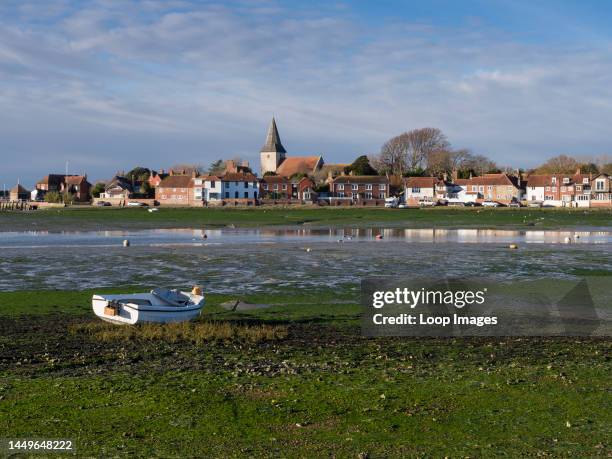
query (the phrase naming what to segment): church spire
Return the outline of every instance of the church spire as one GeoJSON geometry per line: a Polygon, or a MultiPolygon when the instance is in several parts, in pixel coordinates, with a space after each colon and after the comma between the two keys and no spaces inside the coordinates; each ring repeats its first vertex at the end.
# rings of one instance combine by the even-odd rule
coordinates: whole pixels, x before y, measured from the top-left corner
{"type": "Polygon", "coordinates": [[[274,117],[273,117],[269,127],[265,143],[260,152],[266,152],[287,153],[281,142],[280,138],[274,117]]]}

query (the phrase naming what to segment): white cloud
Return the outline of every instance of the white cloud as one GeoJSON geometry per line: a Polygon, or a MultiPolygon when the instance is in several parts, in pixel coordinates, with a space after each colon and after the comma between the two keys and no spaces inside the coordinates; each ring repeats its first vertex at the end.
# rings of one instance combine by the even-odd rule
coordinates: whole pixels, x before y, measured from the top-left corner
{"type": "MultiPolygon", "coordinates": [[[[78,8],[68,3],[37,16],[37,10],[24,2],[14,14],[3,14],[0,20],[0,102],[5,109],[0,115],[0,156],[16,150],[35,159],[53,155],[104,155],[109,158],[96,175],[103,176],[139,163],[165,165],[176,160],[208,162],[216,158],[241,154],[255,161],[270,116],[276,113],[284,142],[291,152],[322,152],[328,161],[346,161],[361,153],[375,151],[390,136],[414,127],[437,126],[444,130],[457,147],[471,147],[504,163],[528,166],[559,152],[596,153],[609,149],[608,128],[612,115],[612,47],[603,41],[589,48],[529,43],[506,37],[472,19],[464,30],[398,21],[370,27],[344,10],[318,11],[306,8],[291,11],[274,2],[224,4],[148,1],[143,3],[94,1],[78,8]],[[25,131],[36,133],[36,139],[23,135],[25,131]]],[[[2,172],[4,181],[12,178],[10,167],[2,172]]],[[[48,172],[40,169],[31,179],[48,172]]]]}

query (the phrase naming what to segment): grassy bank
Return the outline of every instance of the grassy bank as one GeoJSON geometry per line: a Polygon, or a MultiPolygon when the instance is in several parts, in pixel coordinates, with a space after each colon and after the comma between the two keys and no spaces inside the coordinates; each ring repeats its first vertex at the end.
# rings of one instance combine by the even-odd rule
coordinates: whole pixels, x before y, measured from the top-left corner
{"type": "Polygon", "coordinates": [[[600,209],[533,209],[437,208],[429,209],[335,208],[287,208],[270,207],[266,208],[208,208],[204,209],[186,208],[163,208],[152,214],[141,208],[70,208],[44,211],[0,213],[0,231],[25,230],[75,230],[122,229],[221,226],[232,225],[248,227],[270,225],[382,225],[419,228],[428,227],[459,227],[463,228],[480,227],[492,228],[499,227],[518,227],[560,228],[581,226],[598,227],[608,227],[612,225],[612,211],[600,209]]]}
{"type": "Polygon", "coordinates": [[[354,298],[337,291],[305,296],[249,295],[249,302],[273,304],[273,308],[242,313],[224,311],[219,305],[230,297],[210,295],[210,305],[200,321],[186,327],[118,332],[91,317],[89,309],[90,292],[0,292],[0,429],[5,437],[72,437],[80,455],[172,457],[211,456],[355,457],[444,456],[509,456],[542,455],[586,457],[609,455],[611,415],[609,392],[611,345],[609,340],[553,338],[428,339],[362,338],[357,325],[359,310],[354,298]]]}

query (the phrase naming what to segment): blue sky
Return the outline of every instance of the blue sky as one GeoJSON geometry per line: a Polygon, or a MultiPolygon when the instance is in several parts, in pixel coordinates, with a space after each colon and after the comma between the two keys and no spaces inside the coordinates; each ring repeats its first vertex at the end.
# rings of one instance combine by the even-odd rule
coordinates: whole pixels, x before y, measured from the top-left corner
{"type": "Polygon", "coordinates": [[[0,3],[0,185],[12,186],[18,177],[28,187],[48,172],[61,172],[68,160],[71,174],[86,171],[92,179],[103,179],[138,165],[161,169],[177,163],[208,164],[216,158],[244,157],[258,167],[258,155],[271,115],[275,115],[288,154],[323,154],[327,162],[347,162],[360,154],[377,152],[386,139],[410,129],[433,125],[445,131],[453,146],[488,155],[502,165],[531,167],[558,153],[597,156],[611,153],[612,87],[612,1],[478,1],[281,2],[271,1],[210,2],[182,0],[112,1],[4,1],[0,3]]]}

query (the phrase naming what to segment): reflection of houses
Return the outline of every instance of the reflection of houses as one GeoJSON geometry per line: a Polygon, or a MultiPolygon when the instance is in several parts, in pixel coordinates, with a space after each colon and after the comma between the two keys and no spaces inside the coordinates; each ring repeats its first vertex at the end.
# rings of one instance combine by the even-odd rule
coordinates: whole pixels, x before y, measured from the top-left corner
{"type": "Polygon", "coordinates": [[[335,205],[346,204],[375,205],[384,204],[384,200],[389,196],[389,179],[385,176],[356,176],[347,175],[334,178],[330,183],[330,202],[335,205]]]}
{"type": "Polygon", "coordinates": [[[82,202],[90,201],[90,193],[91,185],[87,180],[87,175],[75,175],[49,174],[35,184],[35,189],[36,193],[32,196],[37,200],[44,200],[44,195],[49,192],[56,192],[61,194],[66,193],[70,193],[75,201],[82,202]]]}
{"type": "Polygon", "coordinates": [[[260,181],[260,196],[262,200],[286,201],[313,202],[316,198],[316,194],[314,191],[314,183],[309,177],[298,177],[288,178],[280,176],[272,176],[268,175],[263,177],[260,181]]]}

